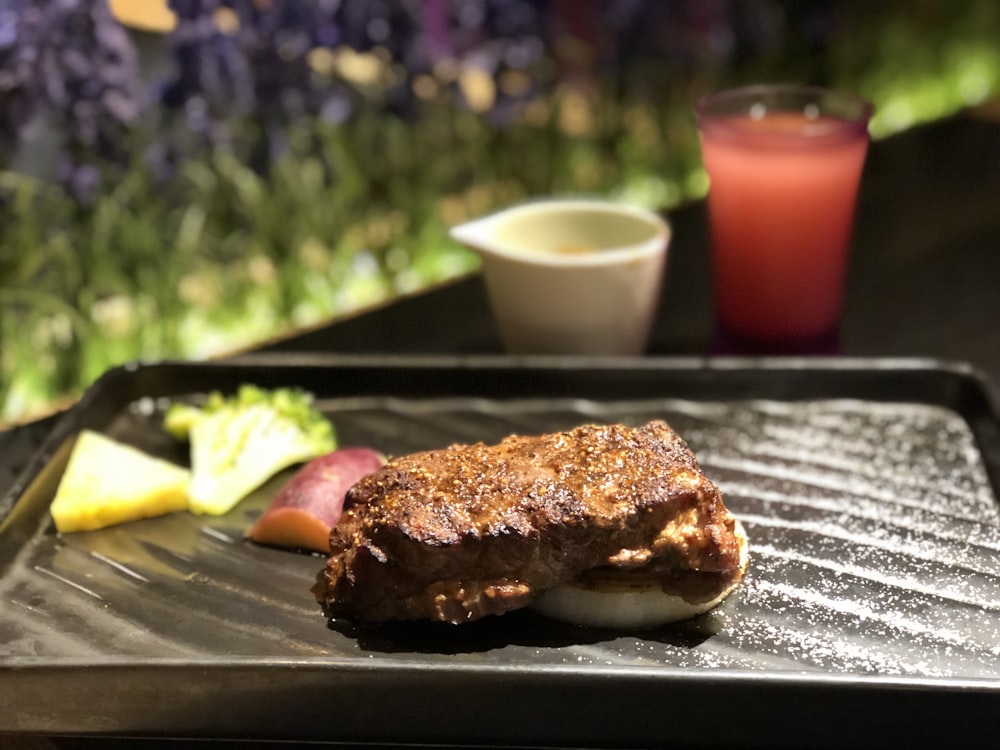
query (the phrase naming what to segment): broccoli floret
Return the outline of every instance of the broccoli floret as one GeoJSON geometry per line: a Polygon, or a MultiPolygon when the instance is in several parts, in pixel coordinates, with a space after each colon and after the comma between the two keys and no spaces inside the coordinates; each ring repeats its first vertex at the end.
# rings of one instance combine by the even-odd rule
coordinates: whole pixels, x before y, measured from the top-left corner
{"type": "Polygon", "coordinates": [[[164,427],[168,433],[179,440],[188,439],[192,425],[204,416],[204,409],[184,403],[176,403],[169,407],[164,417],[164,427]]]}
{"type": "Polygon", "coordinates": [[[229,511],[241,500],[281,470],[332,451],[336,446],[336,437],[331,422],[314,407],[311,394],[296,388],[263,389],[253,385],[242,385],[235,394],[228,396],[216,391],[211,392],[203,407],[177,403],[168,409],[164,418],[165,429],[174,437],[190,440],[192,478],[190,489],[190,508],[194,513],[220,515],[229,511]]]}

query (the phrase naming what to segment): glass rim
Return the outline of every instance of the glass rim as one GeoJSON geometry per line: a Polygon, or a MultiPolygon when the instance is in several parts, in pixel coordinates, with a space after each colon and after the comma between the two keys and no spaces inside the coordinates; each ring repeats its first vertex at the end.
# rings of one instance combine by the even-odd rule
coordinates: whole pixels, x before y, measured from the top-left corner
{"type": "MultiPolygon", "coordinates": [[[[768,113],[808,112],[810,107],[815,108],[814,115],[828,114],[843,122],[865,129],[874,112],[874,105],[861,95],[834,88],[815,85],[778,83],[772,84],[764,83],[725,89],[704,95],[695,102],[694,110],[700,125],[707,122],[716,123],[728,117],[748,114],[758,118],[768,113]],[[760,110],[756,115],[753,110],[755,106],[760,110]]],[[[815,135],[829,135],[832,129],[828,128],[814,128],[815,135]]],[[[810,129],[803,129],[803,135],[810,135],[810,129]]]]}

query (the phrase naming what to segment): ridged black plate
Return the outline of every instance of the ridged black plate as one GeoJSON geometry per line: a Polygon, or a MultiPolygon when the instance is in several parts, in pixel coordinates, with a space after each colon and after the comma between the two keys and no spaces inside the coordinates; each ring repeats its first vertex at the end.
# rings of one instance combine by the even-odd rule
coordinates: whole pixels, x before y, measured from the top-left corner
{"type": "Polygon", "coordinates": [[[1000,507],[997,500],[998,422],[978,379],[963,366],[919,362],[646,360],[641,362],[309,358],[256,360],[224,365],[164,363],[129,367],[109,373],[59,425],[17,487],[0,507],[0,706],[0,731],[377,742],[551,745],[757,744],[781,745],[896,744],[902,737],[954,739],[956,728],[985,736],[1000,700],[1000,507]],[[96,532],[57,536],[46,513],[73,436],[84,425],[181,462],[185,451],[158,428],[162,409],[169,401],[242,382],[307,386],[336,424],[341,444],[365,444],[393,454],[524,433],[566,429],[585,422],[627,422],[664,418],[686,438],[749,532],[752,560],[746,583],[717,610],[692,622],[644,633],[590,631],[559,625],[526,611],[461,627],[409,624],[357,631],[347,623],[326,624],[309,590],[323,559],[254,545],[242,537],[287,475],[278,478],[221,519],[179,513],[96,532]]]}

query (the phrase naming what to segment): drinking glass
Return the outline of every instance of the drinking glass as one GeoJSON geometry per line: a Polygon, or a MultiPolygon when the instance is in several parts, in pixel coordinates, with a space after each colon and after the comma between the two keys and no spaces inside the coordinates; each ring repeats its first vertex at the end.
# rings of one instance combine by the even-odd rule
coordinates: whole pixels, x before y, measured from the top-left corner
{"type": "Polygon", "coordinates": [[[788,85],[757,85],[715,93],[697,102],[696,109],[704,165],[710,179],[707,202],[712,245],[714,307],[716,318],[715,351],[764,354],[833,352],[839,345],[839,330],[857,194],[869,140],[868,125],[873,109],[870,103],[858,96],[819,87],[788,85]]]}

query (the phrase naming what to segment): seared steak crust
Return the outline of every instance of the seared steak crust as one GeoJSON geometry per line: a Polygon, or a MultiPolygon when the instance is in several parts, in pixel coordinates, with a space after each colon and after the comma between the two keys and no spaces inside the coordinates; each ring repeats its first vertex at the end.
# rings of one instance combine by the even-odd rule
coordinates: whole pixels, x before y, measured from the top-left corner
{"type": "Polygon", "coordinates": [[[687,444],[661,420],[639,427],[586,425],[565,433],[510,437],[495,445],[462,445],[399,457],[348,490],[342,517],[331,535],[331,555],[315,592],[330,616],[351,616],[361,620],[428,619],[458,623],[523,607],[542,590],[576,579],[581,572],[602,566],[625,568],[652,565],[667,586],[683,580],[680,592],[689,601],[708,601],[741,576],[738,539],[734,536],[734,520],[725,507],[719,491],[703,474],[687,444]]]}

